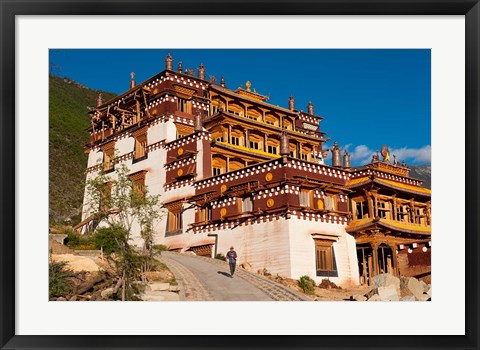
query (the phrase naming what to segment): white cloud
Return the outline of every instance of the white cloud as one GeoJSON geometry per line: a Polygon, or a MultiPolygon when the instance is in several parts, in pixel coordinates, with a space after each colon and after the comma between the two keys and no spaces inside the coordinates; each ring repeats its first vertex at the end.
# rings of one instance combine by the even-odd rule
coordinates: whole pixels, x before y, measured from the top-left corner
{"type": "Polygon", "coordinates": [[[417,149],[404,147],[397,149],[392,149],[391,154],[396,156],[397,159],[400,163],[403,159],[407,162],[407,166],[409,163],[420,164],[431,164],[431,145],[427,145],[417,149]]]}
{"type": "Polygon", "coordinates": [[[371,161],[372,155],[376,153],[375,151],[371,150],[368,146],[364,145],[360,145],[355,147],[353,152],[350,152],[351,157],[350,158],[352,163],[359,164],[364,164],[371,161]]]}
{"type": "MultiPolygon", "coordinates": [[[[393,162],[393,155],[395,155],[398,162],[401,163],[404,159],[407,165],[426,164],[431,164],[431,145],[427,145],[420,148],[411,148],[405,147],[390,150],[390,161],[393,162]]],[[[351,164],[354,166],[364,165],[371,162],[372,156],[378,152],[371,149],[366,145],[362,144],[354,147],[352,152],[352,144],[348,144],[340,147],[342,154],[345,149],[350,153],[351,164]]],[[[324,145],[323,149],[327,151],[332,147],[328,145],[324,145]]],[[[325,159],[331,159],[331,153],[329,150],[325,159]]],[[[380,159],[382,159],[379,149],[378,151],[380,159]]]]}

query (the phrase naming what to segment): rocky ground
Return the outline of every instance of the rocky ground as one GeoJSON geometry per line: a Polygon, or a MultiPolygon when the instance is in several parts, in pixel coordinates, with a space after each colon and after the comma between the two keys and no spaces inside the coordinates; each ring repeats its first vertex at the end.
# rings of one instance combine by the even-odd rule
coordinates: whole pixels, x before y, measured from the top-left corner
{"type": "Polygon", "coordinates": [[[432,293],[432,288],[430,284],[412,277],[402,277],[398,278],[389,274],[381,274],[373,277],[372,285],[367,293],[361,293],[352,295],[351,299],[357,301],[431,301],[432,293]]]}
{"type": "MultiPolygon", "coordinates": [[[[66,267],[74,273],[75,277],[70,278],[73,288],[71,292],[63,297],[54,297],[49,300],[54,301],[105,301],[112,300],[113,293],[119,288],[114,284],[116,283],[111,262],[103,257],[99,254],[84,256],[62,244],[50,238],[49,243],[49,250],[52,261],[57,262],[63,261],[67,263],[66,267]]],[[[179,289],[174,276],[165,265],[159,264],[159,271],[144,272],[142,276],[143,280],[138,282],[142,284],[144,291],[140,296],[143,301],[168,301],[179,300],[179,289]]]]}
{"type": "MultiPolygon", "coordinates": [[[[314,301],[427,301],[431,300],[432,289],[431,284],[424,281],[430,282],[430,278],[419,280],[413,277],[404,277],[398,278],[388,274],[381,274],[374,277],[372,286],[362,286],[340,287],[326,278],[320,284],[315,287],[314,295],[310,295],[314,301]]],[[[282,284],[299,292],[304,293],[297,280],[270,274],[266,270],[256,272],[265,276],[274,281],[282,284]]]]}

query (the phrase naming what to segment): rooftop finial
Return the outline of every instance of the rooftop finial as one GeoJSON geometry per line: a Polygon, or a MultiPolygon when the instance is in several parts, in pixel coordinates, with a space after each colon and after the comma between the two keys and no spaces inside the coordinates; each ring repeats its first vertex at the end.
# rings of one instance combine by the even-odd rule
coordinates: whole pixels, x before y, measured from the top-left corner
{"type": "Polygon", "coordinates": [[[166,64],[166,70],[168,70],[172,71],[173,69],[173,59],[170,53],[168,53],[165,60],[166,64]]]}
{"type": "Polygon", "coordinates": [[[248,81],[246,83],[246,91],[251,92],[251,83],[252,82],[248,81]]]}
{"type": "Polygon", "coordinates": [[[331,148],[332,156],[332,166],[337,167],[341,167],[341,158],[340,156],[341,152],[339,147],[337,141],[334,141],[334,144],[332,150],[331,148]]]}
{"type": "Polygon", "coordinates": [[[309,114],[313,115],[314,113],[314,107],[312,102],[310,101],[309,101],[307,109],[309,114]]]}
{"type": "Polygon", "coordinates": [[[390,152],[389,148],[385,145],[383,145],[381,149],[381,154],[383,158],[383,161],[386,162],[390,163],[390,152]]]}
{"type": "Polygon", "coordinates": [[[344,168],[350,168],[350,155],[346,149],[344,151],[343,160],[344,168]]]}
{"type": "Polygon", "coordinates": [[[179,61],[177,71],[180,73],[184,72],[183,71],[183,66],[182,61],[179,61]]]}
{"type": "Polygon", "coordinates": [[[221,79],[220,84],[222,87],[226,87],[224,76],[222,76],[221,79]]]}
{"type": "Polygon", "coordinates": [[[199,79],[205,80],[205,68],[203,64],[201,63],[198,69],[198,75],[199,79]]]}
{"type": "Polygon", "coordinates": [[[130,83],[130,88],[131,90],[134,86],[135,87],[136,84],[135,79],[135,73],[133,72],[130,73],[131,78],[130,83]]]}
{"type": "Polygon", "coordinates": [[[290,111],[294,111],[295,109],[295,104],[294,97],[291,95],[289,98],[289,109],[290,111]]]}

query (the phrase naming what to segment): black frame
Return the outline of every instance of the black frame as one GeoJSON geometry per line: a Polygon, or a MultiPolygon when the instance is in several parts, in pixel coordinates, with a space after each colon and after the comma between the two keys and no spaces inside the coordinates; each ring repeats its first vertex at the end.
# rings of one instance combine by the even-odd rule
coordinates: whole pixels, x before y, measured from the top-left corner
{"type": "Polygon", "coordinates": [[[43,348],[47,349],[62,348],[91,349],[122,348],[142,349],[169,348],[196,349],[200,348],[219,349],[224,347],[252,349],[281,348],[333,348],[426,349],[430,348],[467,349],[478,349],[479,313],[478,297],[479,259],[477,205],[479,195],[477,182],[479,161],[478,125],[479,107],[480,4],[475,0],[306,0],[293,1],[277,0],[272,1],[246,0],[139,0],[73,0],[46,1],[42,0],[0,0],[1,44],[0,67],[1,94],[0,98],[1,114],[0,123],[1,141],[0,164],[1,173],[0,244],[0,349],[43,348]],[[194,15],[313,15],[465,15],[466,23],[466,170],[466,268],[466,336],[461,336],[231,336],[217,336],[213,339],[206,336],[15,336],[15,154],[15,15],[144,15],[148,14],[179,15],[189,14],[194,15]]]}

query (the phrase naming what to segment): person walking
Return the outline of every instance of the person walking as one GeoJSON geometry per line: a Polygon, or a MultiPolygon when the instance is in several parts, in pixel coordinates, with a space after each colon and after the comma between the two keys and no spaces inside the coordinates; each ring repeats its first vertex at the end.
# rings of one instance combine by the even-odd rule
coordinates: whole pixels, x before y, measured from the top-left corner
{"type": "Polygon", "coordinates": [[[229,252],[227,252],[226,257],[230,267],[230,276],[232,279],[235,271],[236,264],[237,254],[235,251],[233,246],[231,246],[229,252]]]}

